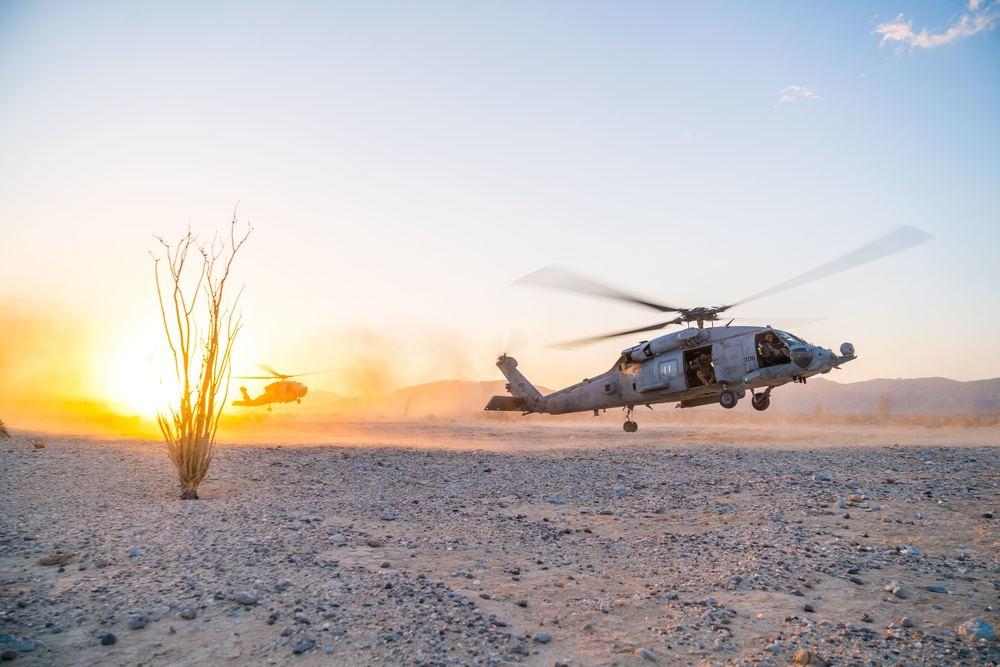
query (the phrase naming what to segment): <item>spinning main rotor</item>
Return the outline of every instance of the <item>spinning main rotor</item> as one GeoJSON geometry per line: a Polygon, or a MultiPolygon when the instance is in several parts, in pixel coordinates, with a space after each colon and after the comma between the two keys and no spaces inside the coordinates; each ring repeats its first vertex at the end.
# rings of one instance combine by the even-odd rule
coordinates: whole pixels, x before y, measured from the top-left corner
{"type": "Polygon", "coordinates": [[[317,374],[331,372],[341,369],[329,369],[321,371],[297,374],[283,374],[278,372],[270,366],[265,364],[258,364],[257,367],[270,374],[263,376],[233,376],[234,379],[247,379],[266,380],[277,379],[283,381],[296,377],[300,377],[317,374]]]}
{"type": "Polygon", "coordinates": [[[715,306],[677,307],[658,303],[643,299],[555,266],[545,267],[519,279],[515,283],[586,294],[635,304],[664,313],[678,313],[675,318],[644,327],[609,333],[559,344],[553,347],[565,349],[572,349],[616,337],[662,329],[670,325],[695,322],[701,329],[705,322],[719,320],[719,315],[731,308],[797,287],[859,266],[917,245],[930,239],[932,235],[910,226],[901,226],[888,234],[800,275],[738,301],[725,305],[715,306]]]}

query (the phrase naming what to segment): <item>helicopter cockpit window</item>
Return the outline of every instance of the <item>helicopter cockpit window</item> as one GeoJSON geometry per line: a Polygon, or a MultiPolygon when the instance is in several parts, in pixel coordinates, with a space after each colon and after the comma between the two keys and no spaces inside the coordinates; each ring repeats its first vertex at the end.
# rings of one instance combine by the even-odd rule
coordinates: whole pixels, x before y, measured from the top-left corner
{"type": "Polygon", "coordinates": [[[784,331],[778,331],[776,332],[780,339],[784,341],[788,345],[808,345],[810,344],[799,337],[784,331]]]}
{"type": "Polygon", "coordinates": [[[675,358],[671,360],[664,361],[659,364],[659,378],[662,380],[669,380],[667,379],[678,377],[678,362],[675,358]]]}
{"type": "Polygon", "coordinates": [[[768,367],[777,365],[787,363],[791,360],[787,343],[778,335],[773,331],[766,331],[758,334],[755,339],[757,354],[760,367],[768,367]]]}

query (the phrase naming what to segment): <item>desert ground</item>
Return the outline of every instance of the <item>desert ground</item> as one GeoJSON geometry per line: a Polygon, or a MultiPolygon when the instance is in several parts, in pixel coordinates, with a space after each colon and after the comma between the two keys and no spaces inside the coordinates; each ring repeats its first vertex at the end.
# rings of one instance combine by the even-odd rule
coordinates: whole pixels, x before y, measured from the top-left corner
{"type": "Polygon", "coordinates": [[[260,423],[253,433],[222,437],[197,501],[179,501],[176,475],[162,442],[13,432],[0,446],[0,650],[11,665],[622,665],[997,665],[1000,657],[994,629],[1000,626],[1000,432],[997,428],[910,428],[782,423],[774,426],[644,424],[637,434],[625,434],[616,423],[524,421],[515,422],[314,424],[307,432],[260,423]]]}

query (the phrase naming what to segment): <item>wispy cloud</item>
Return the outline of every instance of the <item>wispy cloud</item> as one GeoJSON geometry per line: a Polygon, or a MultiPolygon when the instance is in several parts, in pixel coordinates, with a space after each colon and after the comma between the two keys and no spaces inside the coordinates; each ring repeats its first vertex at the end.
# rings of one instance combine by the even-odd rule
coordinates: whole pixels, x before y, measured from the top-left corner
{"type": "Polygon", "coordinates": [[[874,32],[882,35],[880,47],[890,43],[897,43],[900,50],[905,46],[912,48],[932,48],[950,43],[978,33],[992,30],[1000,24],[1000,0],[969,0],[967,11],[958,16],[944,32],[931,32],[924,28],[917,32],[913,32],[912,21],[905,20],[903,14],[899,14],[894,20],[878,25],[874,32]]]}
{"type": "Polygon", "coordinates": [[[801,98],[816,100],[821,100],[822,98],[815,94],[815,92],[809,88],[804,86],[790,85],[781,91],[778,106],[792,102],[801,98]]]}

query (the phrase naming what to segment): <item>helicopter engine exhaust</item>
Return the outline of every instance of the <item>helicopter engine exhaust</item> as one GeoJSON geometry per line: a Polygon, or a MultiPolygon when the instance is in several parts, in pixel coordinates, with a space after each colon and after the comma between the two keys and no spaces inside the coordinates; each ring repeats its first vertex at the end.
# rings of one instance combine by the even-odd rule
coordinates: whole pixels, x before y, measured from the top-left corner
{"type": "Polygon", "coordinates": [[[679,332],[675,338],[659,337],[649,342],[645,342],[622,351],[624,355],[633,362],[640,362],[679,348],[691,346],[708,339],[709,335],[705,330],[692,328],[679,332]]]}

